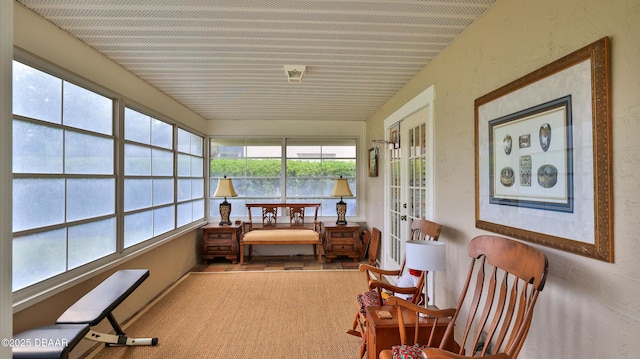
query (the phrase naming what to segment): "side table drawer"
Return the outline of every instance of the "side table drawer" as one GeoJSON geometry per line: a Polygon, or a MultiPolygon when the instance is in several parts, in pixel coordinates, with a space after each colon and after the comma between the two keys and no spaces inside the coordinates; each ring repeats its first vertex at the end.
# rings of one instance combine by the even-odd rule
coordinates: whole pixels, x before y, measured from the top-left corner
{"type": "Polygon", "coordinates": [[[215,232],[207,231],[205,240],[209,241],[212,240],[232,240],[233,234],[233,233],[226,231],[228,232],[215,232]]]}
{"type": "Polygon", "coordinates": [[[228,245],[219,245],[207,244],[205,247],[205,251],[208,252],[214,252],[221,255],[226,254],[231,254],[233,253],[232,248],[232,246],[228,245]]]}

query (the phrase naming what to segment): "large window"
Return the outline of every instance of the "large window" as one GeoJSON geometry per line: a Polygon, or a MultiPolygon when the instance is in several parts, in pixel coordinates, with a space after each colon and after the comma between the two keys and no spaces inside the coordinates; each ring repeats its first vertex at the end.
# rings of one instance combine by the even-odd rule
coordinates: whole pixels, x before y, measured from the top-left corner
{"type": "Polygon", "coordinates": [[[179,227],[204,219],[204,163],[203,138],[170,122],[161,120],[123,105],[124,101],[113,95],[109,95],[81,86],[18,61],[13,61],[13,291],[19,290],[71,271],[82,271],[82,267],[110,256],[126,255],[128,248],[169,233],[179,227]],[[119,122],[117,113],[124,113],[123,120],[119,122]]]}
{"type": "Polygon", "coordinates": [[[210,194],[211,200],[210,217],[219,217],[218,205],[224,199],[212,197],[219,179],[226,176],[232,179],[239,197],[226,199],[232,203],[232,216],[246,216],[245,203],[260,202],[308,202],[321,203],[321,216],[335,216],[337,199],[330,196],[335,180],[341,176],[348,179],[354,197],[344,199],[348,204],[348,216],[355,216],[357,212],[356,201],[356,138],[338,139],[297,139],[293,138],[279,139],[254,139],[240,140],[211,138],[210,143],[210,194]]]}
{"type": "Polygon", "coordinates": [[[115,252],[116,248],[116,216],[115,212],[116,182],[114,174],[113,100],[20,63],[14,61],[13,80],[13,218],[13,289],[17,290],[115,252]]]}

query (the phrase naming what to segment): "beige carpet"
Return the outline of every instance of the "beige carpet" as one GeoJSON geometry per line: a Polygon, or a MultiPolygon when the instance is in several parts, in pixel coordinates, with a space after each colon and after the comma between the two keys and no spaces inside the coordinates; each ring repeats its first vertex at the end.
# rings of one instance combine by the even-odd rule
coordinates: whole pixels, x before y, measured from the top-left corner
{"type": "Polygon", "coordinates": [[[302,271],[189,273],[169,291],[123,328],[129,337],[143,337],[158,336],[159,344],[154,347],[113,347],[103,348],[89,357],[100,358],[278,358],[358,358],[360,339],[345,333],[350,327],[357,308],[355,301],[356,295],[366,290],[366,280],[363,272],[343,271],[302,271]]]}

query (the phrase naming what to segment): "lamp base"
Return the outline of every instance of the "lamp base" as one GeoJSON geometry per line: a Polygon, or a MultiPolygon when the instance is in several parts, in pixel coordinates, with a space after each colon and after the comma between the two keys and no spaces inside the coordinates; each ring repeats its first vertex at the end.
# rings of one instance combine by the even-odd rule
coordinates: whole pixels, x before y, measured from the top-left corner
{"type": "Polygon", "coordinates": [[[226,197],[224,201],[219,205],[220,214],[221,218],[219,225],[231,225],[232,223],[229,218],[230,217],[231,209],[231,205],[230,203],[226,201],[226,197]]]}
{"type": "Polygon", "coordinates": [[[341,225],[346,225],[347,223],[346,219],[347,205],[342,199],[336,205],[336,210],[338,218],[337,219],[336,224],[341,225]]]}

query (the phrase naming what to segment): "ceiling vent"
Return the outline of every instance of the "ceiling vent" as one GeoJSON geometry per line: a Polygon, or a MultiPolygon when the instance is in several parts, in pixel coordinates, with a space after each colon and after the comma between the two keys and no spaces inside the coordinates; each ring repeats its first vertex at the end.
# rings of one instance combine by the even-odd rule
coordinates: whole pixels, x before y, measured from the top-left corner
{"type": "Polygon", "coordinates": [[[284,65],[284,71],[287,77],[289,83],[298,83],[302,82],[302,79],[307,66],[304,65],[284,65]]]}

